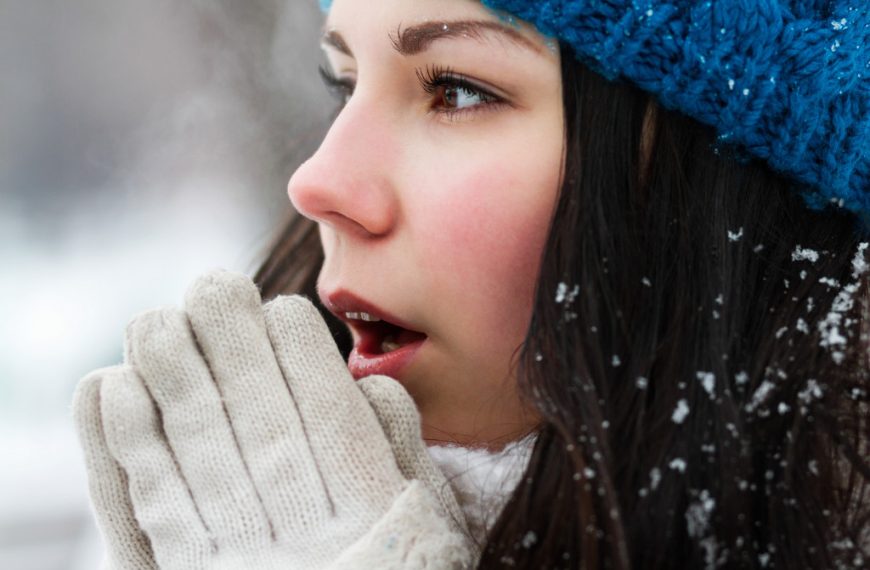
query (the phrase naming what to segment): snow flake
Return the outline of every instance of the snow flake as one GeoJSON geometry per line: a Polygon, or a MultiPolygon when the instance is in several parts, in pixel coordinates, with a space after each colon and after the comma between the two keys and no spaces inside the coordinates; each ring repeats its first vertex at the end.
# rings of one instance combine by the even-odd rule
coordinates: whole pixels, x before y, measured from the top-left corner
{"type": "Polygon", "coordinates": [[[823,394],[821,387],[815,379],[809,379],[805,389],[798,393],[798,398],[803,402],[807,404],[811,403],[813,399],[820,399],[823,394]]]}
{"type": "Polygon", "coordinates": [[[696,372],[697,381],[700,381],[704,389],[708,394],[712,398],[715,394],[715,375],[711,372],[707,372],[700,371],[696,372]]]}
{"type": "Polygon", "coordinates": [[[810,249],[805,249],[798,245],[792,254],[792,261],[809,261],[814,264],[819,258],[819,254],[817,251],[810,249]]]}
{"type": "Polygon", "coordinates": [[[614,354],[612,357],[611,364],[614,368],[621,366],[622,362],[619,356],[614,354]]]}
{"type": "Polygon", "coordinates": [[[643,277],[642,282],[646,287],[652,287],[652,283],[650,279],[647,277],[643,277]]]}
{"type": "Polygon", "coordinates": [[[762,404],[764,403],[772,391],[774,390],[775,386],[770,380],[764,380],[759,386],[753,394],[751,402],[745,406],[745,410],[750,413],[754,411],[762,404]]]}
{"type": "Polygon", "coordinates": [[[569,290],[569,286],[565,283],[561,282],[558,285],[555,300],[556,303],[563,303],[567,306],[572,304],[579,293],[579,286],[575,285],[573,289],[569,290]]]}
{"type": "Polygon", "coordinates": [[[837,327],[835,326],[827,331],[827,335],[822,341],[822,346],[831,346],[837,344],[844,345],[847,339],[841,335],[837,327]]]}
{"type": "Polygon", "coordinates": [[[737,242],[743,237],[744,233],[744,228],[740,227],[737,232],[733,232],[728,229],[728,237],[729,241],[733,242],[737,242]]]}
{"type": "Polygon", "coordinates": [[[777,330],[775,334],[775,338],[779,339],[780,338],[788,331],[788,327],[784,326],[777,330]]]}
{"type": "Polygon", "coordinates": [[[687,531],[690,537],[695,538],[699,538],[707,534],[710,526],[710,518],[715,508],[716,502],[710,495],[709,491],[703,489],[697,501],[689,505],[685,514],[687,525],[687,531]]]}
{"type": "Polygon", "coordinates": [[[673,470],[678,471],[681,473],[685,472],[687,465],[686,461],[681,458],[674,458],[669,464],[669,468],[673,470]]]}
{"type": "Polygon", "coordinates": [[[801,332],[805,334],[809,334],[810,330],[808,325],[806,321],[802,318],[798,318],[796,325],[796,329],[801,332]]]}
{"type": "Polygon", "coordinates": [[[690,410],[686,399],[679,400],[675,409],[672,415],[672,421],[678,424],[682,424],[688,415],[690,410]]]}
{"type": "Polygon", "coordinates": [[[650,472],[649,477],[650,475],[650,487],[652,490],[656,490],[661,480],[661,471],[657,468],[653,468],[650,472]]]}
{"type": "Polygon", "coordinates": [[[638,377],[636,381],[636,385],[638,389],[645,390],[648,386],[649,382],[647,378],[645,377],[638,377]]]}
{"type": "Polygon", "coordinates": [[[777,410],[780,415],[784,415],[788,413],[790,410],[790,406],[788,406],[785,402],[781,402],[778,406],[777,410]]]}
{"type": "Polygon", "coordinates": [[[531,548],[537,541],[537,537],[535,532],[530,530],[523,537],[521,542],[523,547],[527,549],[531,548]]]}
{"type": "Polygon", "coordinates": [[[728,86],[729,90],[733,90],[735,85],[735,80],[730,78],[728,80],[728,86]]]}
{"type": "Polygon", "coordinates": [[[728,422],[725,427],[729,432],[733,438],[737,439],[739,436],[739,432],[737,429],[736,425],[734,423],[728,422]]]}
{"type": "Polygon", "coordinates": [[[738,386],[747,384],[749,381],[749,377],[748,372],[742,371],[735,375],[735,381],[738,386]]]}
{"type": "Polygon", "coordinates": [[[870,245],[868,242],[863,242],[858,246],[858,250],[852,261],[853,273],[852,275],[854,279],[858,279],[862,275],[870,269],[870,264],[865,260],[864,253],[870,245]]]}
{"type": "Polygon", "coordinates": [[[842,18],[840,21],[833,20],[830,22],[833,30],[837,31],[841,31],[846,29],[848,22],[846,18],[842,18]]]}

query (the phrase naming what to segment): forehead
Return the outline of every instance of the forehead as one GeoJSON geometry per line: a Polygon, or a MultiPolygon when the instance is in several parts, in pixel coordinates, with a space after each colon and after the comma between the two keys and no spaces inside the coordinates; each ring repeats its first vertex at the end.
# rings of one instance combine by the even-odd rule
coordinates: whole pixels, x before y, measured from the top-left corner
{"type": "Polygon", "coordinates": [[[496,43],[512,43],[517,47],[524,47],[531,51],[554,51],[555,43],[537,32],[532,26],[483,6],[479,0],[379,0],[375,3],[368,0],[334,0],[324,27],[324,37],[336,33],[350,43],[361,44],[383,44],[383,40],[389,40],[395,45],[403,29],[421,33],[404,34],[406,40],[423,40],[428,47],[430,40],[453,39],[471,39],[496,43]],[[441,33],[437,27],[425,24],[437,24],[450,33],[441,33]]]}

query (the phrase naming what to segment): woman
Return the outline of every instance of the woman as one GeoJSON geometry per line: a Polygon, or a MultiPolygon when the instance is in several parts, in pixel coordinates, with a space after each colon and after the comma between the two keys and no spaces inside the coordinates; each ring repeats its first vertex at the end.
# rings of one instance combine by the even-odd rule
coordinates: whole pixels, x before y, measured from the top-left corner
{"type": "MultiPolygon", "coordinates": [[[[382,373],[398,379],[419,409],[423,437],[433,448],[444,441],[495,452],[517,439],[535,445],[519,486],[506,481],[499,492],[508,502],[474,549],[442,564],[529,568],[862,567],[868,554],[868,280],[864,221],[870,206],[867,52],[869,10],[855,2],[669,2],[490,1],[497,12],[470,0],[389,0],[377,3],[337,0],[330,5],[323,45],[329,62],[323,75],[344,104],[320,149],[290,180],[289,197],[303,217],[291,222],[256,278],[265,297],[296,291],[320,300],[355,378],[382,373]]],[[[359,382],[395,450],[415,445],[391,434],[390,418],[367,379],[359,382]]],[[[427,554],[464,549],[457,538],[466,529],[432,524],[451,539],[428,547],[427,554]]],[[[123,472],[136,473],[123,444],[109,445],[123,472]]],[[[132,329],[130,367],[149,368],[134,347],[147,335],[132,329]]],[[[404,478],[423,481],[426,461],[418,456],[404,478]]],[[[273,345],[282,320],[265,310],[273,345]]],[[[197,293],[187,309],[197,330],[197,293]]],[[[455,505],[442,496],[441,515],[455,513],[455,505]]],[[[175,409],[169,398],[156,405],[163,412],[175,409]]]]}

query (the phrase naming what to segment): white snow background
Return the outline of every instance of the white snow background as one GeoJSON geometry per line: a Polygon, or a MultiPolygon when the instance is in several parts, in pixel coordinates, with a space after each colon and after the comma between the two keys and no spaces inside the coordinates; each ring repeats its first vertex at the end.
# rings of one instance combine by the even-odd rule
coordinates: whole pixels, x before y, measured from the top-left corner
{"type": "Polygon", "coordinates": [[[90,370],[120,363],[124,326],[134,314],[161,305],[181,305],[185,290],[196,276],[216,266],[253,274],[261,255],[288,208],[284,187],[295,165],[315,148],[330,110],[316,74],[319,15],[316,2],[201,0],[67,0],[61,3],[0,0],[0,568],[20,570],[88,570],[98,568],[103,549],[89,509],[86,474],[71,420],[70,405],[76,382],[90,370]]]}

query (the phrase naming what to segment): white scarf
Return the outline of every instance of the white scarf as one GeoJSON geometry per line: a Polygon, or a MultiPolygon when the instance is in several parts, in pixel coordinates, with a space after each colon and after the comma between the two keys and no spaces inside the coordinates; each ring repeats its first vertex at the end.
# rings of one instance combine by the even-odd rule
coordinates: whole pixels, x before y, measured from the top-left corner
{"type": "Polygon", "coordinates": [[[500,452],[491,452],[485,449],[473,449],[450,444],[428,447],[429,453],[433,460],[442,470],[454,489],[459,503],[465,515],[470,531],[480,544],[485,544],[487,535],[500,514],[504,506],[526,469],[537,434],[533,433],[520,440],[510,443],[500,452]]]}

